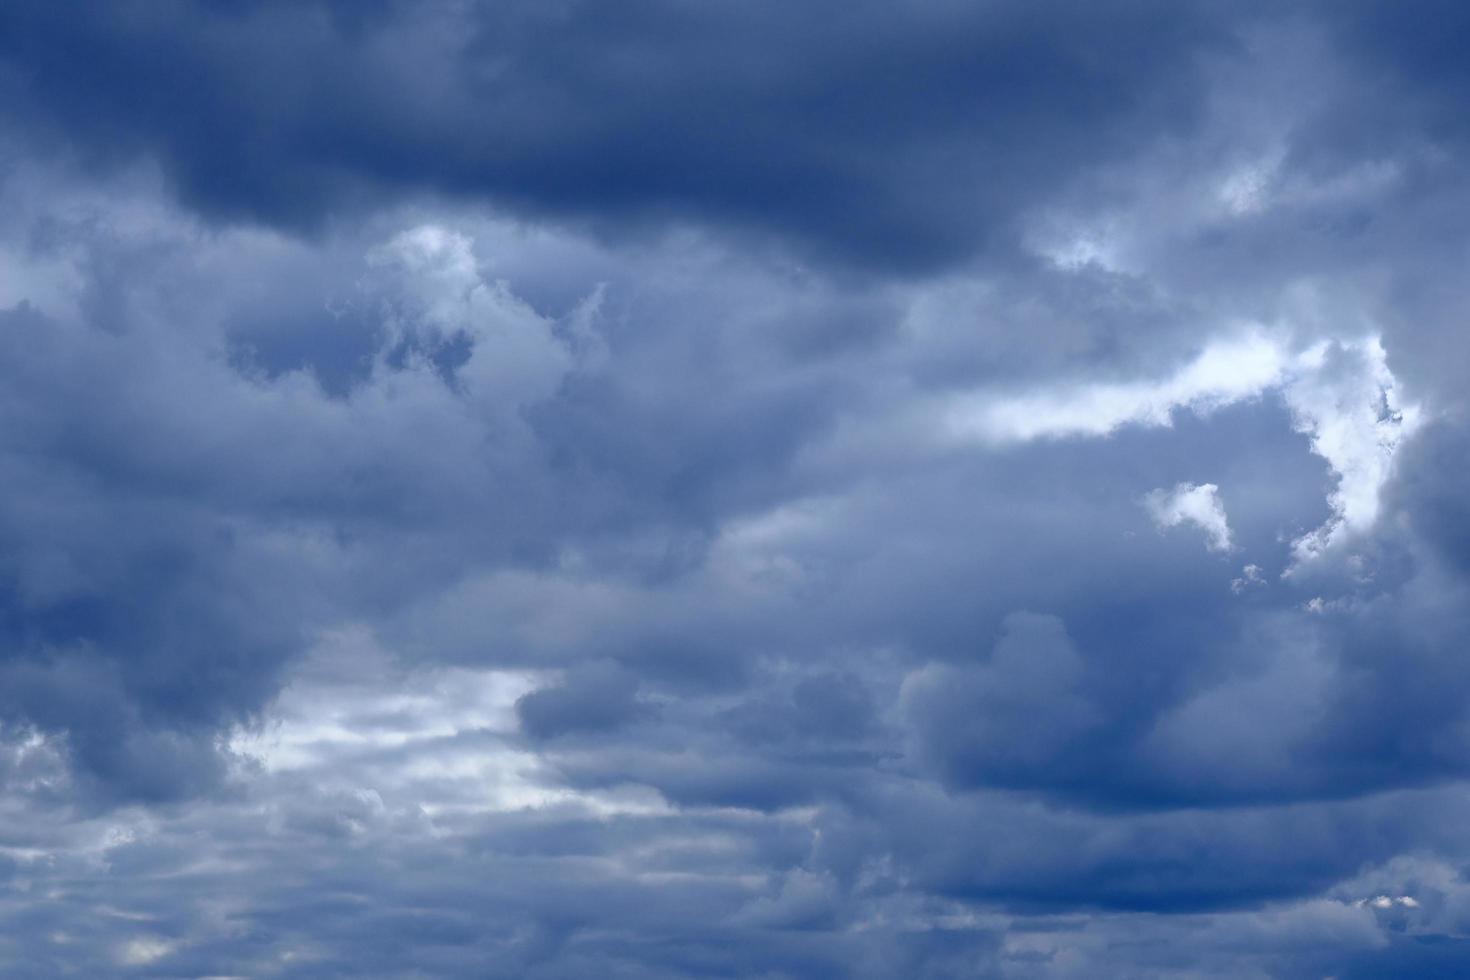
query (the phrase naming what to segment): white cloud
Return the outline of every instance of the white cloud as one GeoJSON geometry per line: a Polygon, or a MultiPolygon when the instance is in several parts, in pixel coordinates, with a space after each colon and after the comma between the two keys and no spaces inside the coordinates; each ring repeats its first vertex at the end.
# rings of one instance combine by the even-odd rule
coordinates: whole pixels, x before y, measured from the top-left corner
{"type": "Polygon", "coordinates": [[[356,832],[383,815],[408,805],[427,815],[502,812],[559,804],[578,806],[600,813],[643,811],[660,804],[616,794],[582,793],[553,785],[543,758],[515,746],[515,700],[546,680],[545,672],[465,666],[410,667],[379,646],[369,631],[352,626],[325,634],[257,724],[233,730],[228,747],[242,759],[250,760],[264,779],[306,779],[320,790],[338,794],[349,817],[344,823],[356,832]]]}
{"type": "Polygon", "coordinates": [[[1218,496],[1218,487],[1214,484],[1196,484],[1181,482],[1170,490],[1156,489],[1145,496],[1145,505],[1156,524],[1163,530],[1186,523],[1193,524],[1205,532],[1207,546],[1210,550],[1225,552],[1233,549],[1232,537],[1224,507],[1218,496]]]}
{"type": "Polygon", "coordinates": [[[1293,550],[1297,563],[1316,557],[1354,532],[1366,531],[1378,520],[1381,489],[1391,474],[1393,456],[1404,440],[1416,429],[1422,415],[1417,406],[1403,403],[1379,338],[1370,337],[1358,342],[1324,342],[1308,350],[1300,359],[1301,366],[1282,391],[1293,413],[1295,428],[1310,438],[1312,451],[1326,460],[1339,479],[1328,499],[1333,513],[1326,523],[1294,541],[1293,550]]]}
{"type": "Polygon", "coordinates": [[[1104,436],[1126,425],[1169,426],[1174,410],[1185,409],[1203,413],[1253,397],[1279,383],[1291,360],[1281,345],[1255,330],[1242,336],[1210,344],[1192,361],[1165,379],[1121,383],[1083,384],[1008,397],[982,392],[963,396],[950,406],[946,420],[950,435],[965,441],[1003,443],[1072,436],[1104,436]]]}
{"type": "Polygon", "coordinates": [[[119,952],[119,959],[122,964],[129,966],[145,966],[168,956],[174,949],[173,944],[153,937],[140,937],[127,942],[119,952]]]}
{"type": "MultiPolygon", "coordinates": [[[[1422,419],[1419,407],[1402,399],[1379,337],[1322,341],[1297,354],[1259,328],[1209,344],[1195,359],[1164,378],[1129,382],[1062,385],[1022,395],[1006,395],[991,391],[972,392],[951,401],[943,412],[943,431],[950,441],[1002,444],[1044,439],[1106,436],[1125,426],[1168,427],[1177,410],[1203,414],[1277,390],[1292,412],[1294,428],[1309,437],[1312,452],[1327,461],[1338,481],[1327,499],[1333,513],[1323,525],[1294,541],[1295,565],[1310,560],[1355,533],[1370,529],[1378,519],[1380,490],[1391,475],[1393,455],[1422,419]]],[[[1191,503],[1212,533],[1225,522],[1199,499],[1191,503]]]]}
{"type": "Polygon", "coordinates": [[[1257,160],[1239,167],[1228,174],[1217,189],[1217,197],[1231,215],[1239,217],[1265,210],[1271,202],[1283,153],[1278,149],[1257,160]]]}
{"type": "MultiPolygon", "coordinates": [[[[384,289],[388,327],[398,340],[415,333],[434,344],[446,344],[461,334],[471,342],[470,354],[457,373],[471,398],[491,411],[508,412],[550,397],[572,366],[572,354],[553,332],[552,323],[512,293],[505,283],[482,278],[469,236],[435,225],[424,225],[402,232],[370,252],[368,259],[381,281],[374,284],[384,289]]],[[[584,321],[595,314],[595,306],[580,311],[584,321]]],[[[394,345],[386,345],[379,357],[387,357],[394,345]]]]}
{"type": "Polygon", "coordinates": [[[1261,566],[1254,564],[1247,564],[1243,567],[1241,576],[1233,579],[1231,585],[1232,591],[1238,594],[1254,587],[1264,587],[1266,583],[1261,566]]]}

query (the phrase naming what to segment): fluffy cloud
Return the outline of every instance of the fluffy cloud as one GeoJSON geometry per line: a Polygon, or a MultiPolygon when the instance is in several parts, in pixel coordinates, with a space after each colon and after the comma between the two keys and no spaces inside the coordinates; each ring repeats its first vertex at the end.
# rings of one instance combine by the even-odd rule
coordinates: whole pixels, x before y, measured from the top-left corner
{"type": "Polygon", "coordinates": [[[1179,483],[1171,490],[1155,489],[1146,496],[1145,504],[1152,518],[1161,529],[1174,527],[1186,523],[1193,524],[1205,533],[1207,547],[1214,551],[1227,552],[1233,548],[1226,512],[1219,496],[1219,488],[1213,484],[1179,483]]]}

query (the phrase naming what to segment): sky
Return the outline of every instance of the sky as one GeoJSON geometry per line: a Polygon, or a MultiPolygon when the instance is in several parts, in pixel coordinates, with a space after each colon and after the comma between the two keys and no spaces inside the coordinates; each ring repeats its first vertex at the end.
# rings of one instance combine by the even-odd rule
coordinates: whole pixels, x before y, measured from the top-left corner
{"type": "Polygon", "coordinates": [[[496,0],[10,0],[0,5],[0,973],[9,978],[1260,978],[1353,979],[1470,976],[1470,274],[1470,6],[1448,0],[980,0],[496,0]]]}

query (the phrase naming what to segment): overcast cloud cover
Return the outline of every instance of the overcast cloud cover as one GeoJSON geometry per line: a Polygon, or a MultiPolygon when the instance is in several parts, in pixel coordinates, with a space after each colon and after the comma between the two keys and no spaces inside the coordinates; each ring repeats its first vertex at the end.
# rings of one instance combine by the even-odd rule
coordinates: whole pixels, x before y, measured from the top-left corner
{"type": "Polygon", "coordinates": [[[1301,2],[366,0],[0,2],[0,973],[7,977],[1385,978],[1470,976],[1470,161],[1470,5],[1448,0],[1301,2]]]}

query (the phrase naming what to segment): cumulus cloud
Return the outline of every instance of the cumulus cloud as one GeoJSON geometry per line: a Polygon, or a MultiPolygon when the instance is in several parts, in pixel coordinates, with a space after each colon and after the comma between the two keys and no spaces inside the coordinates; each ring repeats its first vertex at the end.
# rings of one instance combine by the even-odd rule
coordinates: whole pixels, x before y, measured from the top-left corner
{"type": "Polygon", "coordinates": [[[1248,563],[1242,569],[1241,575],[1231,581],[1232,592],[1241,593],[1251,589],[1264,586],[1266,582],[1261,567],[1252,563],[1248,563]]]}
{"type": "MultiPolygon", "coordinates": [[[[1308,437],[1312,452],[1325,460],[1334,473],[1335,484],[1326,497],[1332,513],[1324,524],[1298,537],[1293,544],[1294,562],[1307,562],[1354,534],[1370,530],[1379,515],[1379,498],[1392,473],[1393,455],[1420,424],[1423,409],[1402,397],[1378,335],[1359,340],[1324,340],[1292,354],[1282,341],[1255,331],[1237,339],[1212,342],[1194,359],[1162,380],[1065,386],[1035,394],[1008,396],[990,392],[968,394],[951,401],[944,417],[947,434],[954,439],[998,443],[1114,434],[1124,426],[1169,427],[1180,410],[1202,415],[1274,392],[1290,407],[1293,428],[1308,437]]],[[[1206,530],[1212,550],[1229,551],[1231,536],[1215,485],[1180,484],[1171,491],[1156,490],[1147,498],[1147,508],[1162,527],[1189,521],[1206,530]]]]}
{"type": "Polygon", "coordinates": [[[1143,500],[1155,524],[1162,530],[1187,523],[1195,525],[1205,534],[1207,547],[1212,551],[1229,552],[1233,547],[1227,516],[1216,485],[1181,482],[1169,490],[1159,489],[1151,491],[1143,500]]]}
{"type": "Polygon", "coordinates": [[[473,241],[467,235],[431,223],[401,232],[368,253],[368,265],[375,272],[371,287],[381,298],[390,339],[380,352],[379,359],[416,356],[433,359],[462,338],[465,348],[462,362],[445,368],[466,389],[470,397],[495,411],[510,412],[550,396],[572,364],[569,350],[553,333],[551,322],[510,292],[505,283],[483,280],[473,252],[473,241]]]}
{"type": "Polygon", "coordinates": [[[1355,342],[1324,342],[1313,347],[1303,357],[1309,368],[1284,389],[1298,429],[1309,437],[1313,452],[1325,458],[1335,473],[1336,483],[1328,498],[1333,514],[1325,524],[1292,542],[1297,561],[1308,561],[1351,535],[1371,529],[1379,514],[1381,493],[1392,472],[1392,464],[1399,447],[1419,426],[1422,412],[1416,404],[1403,402],[1378,336],[1355,342]]]}

